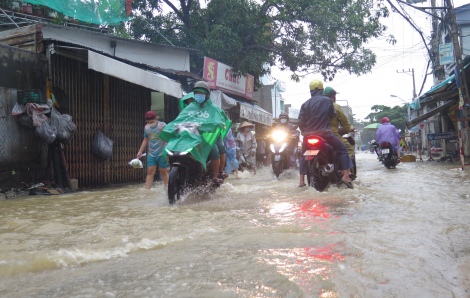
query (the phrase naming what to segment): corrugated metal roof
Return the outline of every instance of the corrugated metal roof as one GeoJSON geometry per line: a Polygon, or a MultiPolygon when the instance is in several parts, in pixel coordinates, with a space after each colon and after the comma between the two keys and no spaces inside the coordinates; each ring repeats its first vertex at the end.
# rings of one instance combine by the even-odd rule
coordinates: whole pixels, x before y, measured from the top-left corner
{"type": "Polygon", "coordinates": [[[194,49],[175,46],[168,45],[145,41],[120,37],[112,35],[94,31],[79,28],[75,28],[68,26],[64,26],[53,24],[48,23],[44,23],[43,26],[45,27],[49,26],[50,27],[66,30],[71,30],[81,32],[85,32],[89,34],[98,36],[112,40],[117,40],[135,43],[146,44],[154,45],[159,46],[175,49],[182,50],[197,52],[200,52],[200,50],[194,49]]]}

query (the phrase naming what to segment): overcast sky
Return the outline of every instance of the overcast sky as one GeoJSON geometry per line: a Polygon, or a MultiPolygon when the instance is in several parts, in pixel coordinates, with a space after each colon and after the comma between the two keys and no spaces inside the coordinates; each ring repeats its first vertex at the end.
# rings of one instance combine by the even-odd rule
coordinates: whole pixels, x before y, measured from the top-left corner
{"type": "MultiPolygon", "coordinates": [[[[399,98],[393,98],[389,95],[395,95],[401,98],[406,102],[411,102],[413,91],[413,81],[411,75],[397,73],[397,72],[414,68],[415,74],[416,93],[419,93],[424,77],[428,59],[425,47],[418,33],[397,13],[392,12],[388,18],[381,20],[388,28],[386,35],[393,34],[397,41],[395,45],[388,44],[385,39],[374,40],[367,44],[367,48],[372,49],[377,56],[377,62],[371,73],[359,77],[345,72],[339,72],[334,80],[325,84],[332,86],[338,91],[337,100],[347,100],[352,109],[355,118],[362,119],[371,112],[371,106],[377,104],[391,106],[404,104],[399,98]]],[[[282,72],[275,66],[272,70],[272,77],[285,81],[287,85],[287,89],[283,96],[286,104],[291,104],[295,108],[300,109],[301,105],[309,98],[309,82],[314,79],[322,79],[321,75],[310,75],[298,83],[289,80],[291,73],[287,71],[282,72]]],[[[409,14],[425,33],[425,37],[429,37],[431,30],[431,17],[413,8],[406,8],[409,14]]],[[[433,76],[429,75],[423,90],[423,94],[433,86],[433,76]]],[[[454,0],[454,8],[466,4],[470,0],[454,0]]],[[[431,6],[430,0],[426,2],[415,6],[431,6]]],[[[437,0],[437,6],[442,6],[442,0],[437,0]]],[[[427,73],[431,73],[431,65],[427,73]]],[[[339,103],[343,105],[344,101],[339,103]]]]}

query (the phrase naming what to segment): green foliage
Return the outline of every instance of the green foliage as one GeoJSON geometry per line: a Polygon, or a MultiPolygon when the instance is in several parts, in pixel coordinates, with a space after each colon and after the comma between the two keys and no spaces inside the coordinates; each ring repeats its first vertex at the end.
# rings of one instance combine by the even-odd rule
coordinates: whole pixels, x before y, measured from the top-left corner
{"type": "Polygon", "coordinates": [[[375,105],[370,108],[374,112],[369,114],[366,118],[370,120],[370,123],[381,123],[382,117],[388,117],[390,121],[395,127],[403,132],[405,131],[405,116],[408,110],[408,105],[396,106],[392,108],[387,106],[381,105],[375,105]]]}
{"type": "Polygon", "coordinates": [[[201,52],[191,54],[193,70],[200,71],[203,65],[203,56],[207,56],[232,66],[238,74],[253,74],[257,80],[266,73],[265,64],[276,65],[292,72],[292,78],[297,80],[301,77],[311,73],[322,74],[325,80],[332,80],[339,69],[358,75],[369,72],[376,61],[376,57],[371,51],[364,48],[364,44],[371,39],[381,37],[386,29],[380,22],[380,18],[388,16],[388,10],[381,0],[265,0],[261,2],[252,0],[215,0],[207,1],[207,6],[202,8],[198,0],[181,0],[178,8],[169,0],[135,0],[133,3],[135,18],[126,29],[130,35],[137,39],[143,39],[159,43],[172,44],[201,50],[201,52]],[[168,7],[172,12],[163,13],[168,7]]]}

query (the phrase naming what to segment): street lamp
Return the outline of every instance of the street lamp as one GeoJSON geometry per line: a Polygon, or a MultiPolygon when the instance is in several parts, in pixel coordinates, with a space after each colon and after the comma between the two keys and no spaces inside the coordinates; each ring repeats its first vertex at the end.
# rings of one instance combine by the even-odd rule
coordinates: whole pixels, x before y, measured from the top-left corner
{"type": "MultiPolygon", "coordinates": [[[[408,116],[407,118],[406,116],[406,112],[404,112],[404,117],[406,121],[408,117],[408,121],[409,119],[410,121],[410,106],[408,105],[408,116]]],[[[404,102],[406,104],[408,104],[407,102],[406,102],[401,98],[395,95],[390,95],[390,97],[398,98],[404,102]]]]}
{"type": "Polygon", "coordinates": [[[401,98],[395,95],[390,95],[390,97],[398,98],[404,102],[405,104],[408,102],[406,102],[401,98]]]}

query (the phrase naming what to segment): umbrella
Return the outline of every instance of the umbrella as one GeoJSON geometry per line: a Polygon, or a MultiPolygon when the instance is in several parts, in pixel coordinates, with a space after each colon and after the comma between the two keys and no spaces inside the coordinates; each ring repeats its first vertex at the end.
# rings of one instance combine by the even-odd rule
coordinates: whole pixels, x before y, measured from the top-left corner
{"type": "Polygon", "coordinates": [[[369,125],[364,128],[364,130],[376,131],[381,125],[382,127],[382,124],[378,123],[373,123],[369,125]]]}

